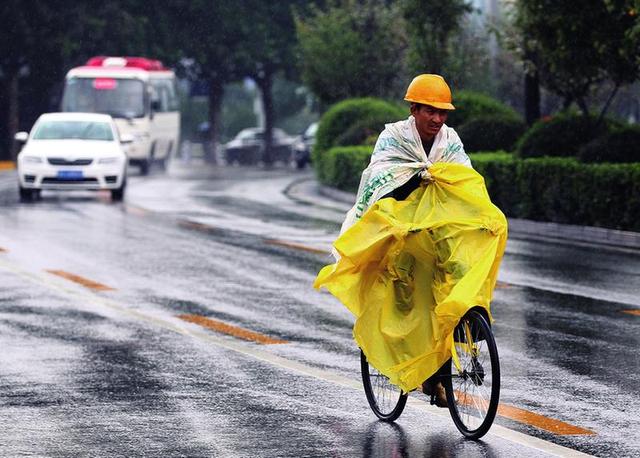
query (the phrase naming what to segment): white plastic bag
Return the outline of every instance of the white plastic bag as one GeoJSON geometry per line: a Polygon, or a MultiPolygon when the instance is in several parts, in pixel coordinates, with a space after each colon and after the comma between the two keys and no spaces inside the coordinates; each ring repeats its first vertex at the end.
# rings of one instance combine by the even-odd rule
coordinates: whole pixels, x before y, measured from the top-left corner
{"type": "Polygon", "coordinates": [[[427,170],[434,162],[443,162],[458,163],[471,167],[471,163],[464,150],[463,145],[458,135],[453,128],[443,125],[435,138],[429,154],[425,152],[412,115],[405,120],[387,124],[380,135],[374,148],[369,166],[363,172],[355,204],[346,216],[341,229],[341,234],[359,220],[366,211],[370,207],[383,196],[406,183],[417,173],[421,173],[423,178],[428,178],[427,170]]]}

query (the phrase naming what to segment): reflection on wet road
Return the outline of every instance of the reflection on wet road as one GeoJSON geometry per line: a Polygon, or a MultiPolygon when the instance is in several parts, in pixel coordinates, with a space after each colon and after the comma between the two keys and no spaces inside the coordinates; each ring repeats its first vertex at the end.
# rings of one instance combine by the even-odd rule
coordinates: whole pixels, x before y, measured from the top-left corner
{"type": "Polygon", "coordinates": [[[635,292],[640,284],[640,263],[636,254],[511,239],[501,276],[506,286],[496,291],[493,309],[503,372],[502,403],[594,431],[595,435],[562,436],[503,417],[483,442],[464,441],[445,412],[428,406],[423,395],[411,394],[407,409],[395,426],[374,421],[359,384],[358,353],[351,337],[352,316],[329,295],[310,288],[318,268],[331,261],[325,251],[339,229],[342,211],[300,204],[282,192],[303,176],[287,170],[266,171],[237,169],[174,168],[168,176],[133,177],[125,204],[115,204],[89,193],[45,194],[42,201],[27,205],[18,204],[13,179],[0,176],[0,346],[0,427],[5,432],[0,455],[31,454],[49,456],[89,455],[212,456],[285,456],[446,457],[539,456],[568,453],[538,439],[601,456],[632,456],[640,450],[638,438],[624,432],[638,430],[637,410],[639,316],[621,312],[640,308],[635,292]],[[245,339],[248,334],[274,340],[245,339]]]}

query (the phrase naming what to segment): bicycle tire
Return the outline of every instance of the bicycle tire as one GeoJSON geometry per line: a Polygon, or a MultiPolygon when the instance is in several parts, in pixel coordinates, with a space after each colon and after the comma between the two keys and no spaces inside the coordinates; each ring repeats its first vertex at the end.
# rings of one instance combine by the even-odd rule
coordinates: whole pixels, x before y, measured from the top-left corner
{"type": "Polygon", "coordinates": [[[493,422],[498,409],[500,386],[500,372],[498,352],[494,337],[488,322],[480,312],[472,309],[461,319],[454,331],[454,342],[462,370],[461,373],[450,360],[446,363],[447,369],[444,382],[448,405],[451,416],[458,430],[467,438],[477,440],[487,433],[493,422]]]}
{"type": "Polygon", "coordinates": [[[363,352],[361,350],[361,371],[364,389],[370,408],[379,419],[386,422],[393,422],[400,416],[407,402],[408,393],[404,393],[396,386],[390,383],[388,378],[379,372],[369,364],[363,352]]]}

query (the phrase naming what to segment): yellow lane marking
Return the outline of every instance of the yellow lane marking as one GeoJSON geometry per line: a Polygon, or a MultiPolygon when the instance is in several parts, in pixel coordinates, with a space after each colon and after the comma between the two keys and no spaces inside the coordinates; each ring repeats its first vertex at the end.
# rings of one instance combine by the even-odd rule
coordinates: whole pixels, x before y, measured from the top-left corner
{"type": "Polygon", "coordinates": [[[47,270],[47,272],[61,277],[79,284],[95,291],[112,291],[115,289],[110,287],[88,279],[75,274],[70,273],[62,270],[47,270]]]}
{"type": "Polygon", "coordinates": [[[557,435],[595,435],[596,433],[590,430],[573,425],[519,408],[504,404],[499,404],[498,409],[498,415],[523,423],[545,430],[557,435]]]}
{"type": "Polygon", "coordinates": [[[125,212],[133,214],[139,216],[145,216],[150,213],[149,212],[149,211],[140,207],[135,206],[131,205],[126,205],[125,208],[125,212]]]}
{"type": "Polygon", "coordinates": [[[182,227],[199,231],[204,232],[212,232],[216,230],[214,227],[205,224],[192,221],[188,220],[182,220],[178,222],[178,225],[182,227]]]}
{"type": "Polygon", "coordinates": [[[325,250],[317,248],[307,246],[302,244],[290,242],[274,239],[266,239],[264,242],[267,244],[285,247],[319,254],[331,254],[330,251],[325,250]]]}
{"type": "Polygon", "coordinates": [[[633,309],[631,310],[622,310],[623,313],[640,316],[640,309],[633,309]]]}
{"type": "Polygon", "coordinates": [[[0,171],[5,170],[11,170],[15,169],[15,163],[12,161],[0,161],[0,171]]]}
{"type": "Polygon", "coordinates": [[[177,316],[181,319],[188,322],[194,323],[212,330],[245,340],[255,342],[262,344],[283,344],[288,342],[284,340],[274,338],[225,323],[220,321],[214,320],[210,318],[199,315],[187,314],[184,314],[177,316]]]}
{"type": "MultiPolygon", "coordinates": [[[[550,432],[556,435],[595,435],[596,433],[590,430],[573,425],[529,411],[506,404],[500,403],[497,410],[497,414],[503,417],[550,432]]],[[[468,393],[457,392],[456,400],[462,404],[473,407],[486,405],[485,399],[468,393]]]]}

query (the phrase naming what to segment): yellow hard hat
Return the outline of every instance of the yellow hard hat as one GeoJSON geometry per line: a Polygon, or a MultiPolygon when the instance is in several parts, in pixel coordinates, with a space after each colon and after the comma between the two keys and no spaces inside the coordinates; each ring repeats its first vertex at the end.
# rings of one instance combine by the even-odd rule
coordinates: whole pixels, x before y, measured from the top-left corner
{"type": "Polygon", "coordinates": [[[434,74],[422,74],[415,77],[409,85],[404,100],[406,101],[429,105],[439,109],[452,110],[456,108],[451,104],[452,98],[450,89],[442,76],[434,74]]]}

